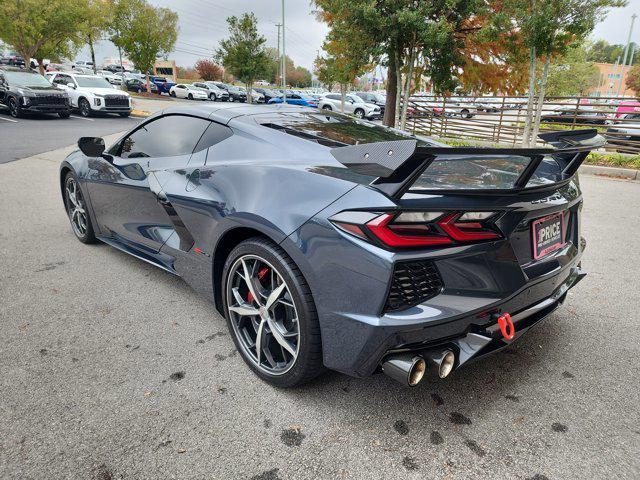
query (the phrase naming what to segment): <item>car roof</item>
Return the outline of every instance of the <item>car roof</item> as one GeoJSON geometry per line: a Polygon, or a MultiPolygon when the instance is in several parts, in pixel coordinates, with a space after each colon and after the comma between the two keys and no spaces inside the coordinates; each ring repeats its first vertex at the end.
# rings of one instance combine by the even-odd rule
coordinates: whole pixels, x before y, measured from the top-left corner
{"type": "MultiPolygon", "coordinates": [[[[170,107],[156,113],[151,117],[167,114],[173,114],[194,115],[208,118],[215,121],[226,124],[231,120],[241,117],[251,117],[255,115],[307,112],[311,111],[309,107],[293,105],[277,104],[268,104],[252,105],[237,103],[215,103],[211,102],[200,105],[190,105],[170,107]]],[[[311,112],[317,112],[314,108],[311,112]]]]}

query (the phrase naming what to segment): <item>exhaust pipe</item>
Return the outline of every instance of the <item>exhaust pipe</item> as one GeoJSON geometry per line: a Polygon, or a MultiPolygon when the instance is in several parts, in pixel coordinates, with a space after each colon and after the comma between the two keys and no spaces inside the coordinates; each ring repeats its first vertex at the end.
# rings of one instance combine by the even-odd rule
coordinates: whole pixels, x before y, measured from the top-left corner
{"type": "Polygon", "coordinates": [[[452,372],[455,362],[455,354],[450,350],[446,349],[444,350],[431,350],[422,352],[429,365],[429,369],[432,375],[436,375],[440,378],[445,378],[452,372]]]}
{"type": "Polygon", "coordinates": [[[382,369],[385,374],[397,381],[401,383],[412,387],[417,385],[422,379],[426,371],[426,363],[423,357],[410,353],[394,355],[383,362],[382,369]]]}

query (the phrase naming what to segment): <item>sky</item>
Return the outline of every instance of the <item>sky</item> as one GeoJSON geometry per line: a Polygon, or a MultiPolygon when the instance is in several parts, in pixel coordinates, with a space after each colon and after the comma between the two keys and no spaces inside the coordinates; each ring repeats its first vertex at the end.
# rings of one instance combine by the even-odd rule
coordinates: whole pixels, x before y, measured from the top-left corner
{"type": "MultiPolygon", "coordinates": [[[[258,30],[267,40],[267,46],[277,47],[277,23],[281,22],[281,0],[149,0],[151,4],[170,8],[179,14],[179,36],[174,51],[168,58],[175,60],[179,66],[191,66],[200,58],[210,57],[220,41],[228,35],[226,17],[253,11],[258,19],[258,30]]],[[[328,29],[324,23],[317,20],[314,14],[311,0],[285,0],[285,24],[286,52],[293,60],[295,64],[312,69],[317,50],[321,48],[328,29]]],[[[635,13],[639,15],[635,25],[632,41],[640,44],[640,0],[628,0],[628,7],[612,10],[603,22],[598,25],[590,37],[595,40],[603,39],[611,43],[626,43],[631,14],[635,13]]],[[[104,41],[97,44],[96,59],[99,64],[109,57],[117,57],[117,51],[110,42],[104,41]]],[[[83,48],[76,60],[89,60],[88,48],[83,48]]]]}

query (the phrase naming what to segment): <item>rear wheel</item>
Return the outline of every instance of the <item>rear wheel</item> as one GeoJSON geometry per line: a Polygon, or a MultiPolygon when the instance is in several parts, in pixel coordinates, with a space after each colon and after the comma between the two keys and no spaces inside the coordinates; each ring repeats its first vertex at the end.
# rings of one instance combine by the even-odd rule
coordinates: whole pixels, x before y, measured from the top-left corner
{"type": "Polygon", "coordinates": [[[281,248],[267,239],[256,237],[244,241],[232,251],[226,261],[223,273],[223,290],[224,309],[229,328],[237,348],[244,360],[257,376],[271,384],[280,387],[292,387],[311,380],[323,371],[320,331],[317,315],[309,287],[296,265],[281,248]]]}
{"type": "Polygon", "coordinates": [[[96,240],[91,220],[87,210],[87,206],[79,184],[73,172],[68,172],[65,178],[64,186],[65,204],[68,216],[74,233],[79,240],[84,243],[95,243],[96,240]]]}

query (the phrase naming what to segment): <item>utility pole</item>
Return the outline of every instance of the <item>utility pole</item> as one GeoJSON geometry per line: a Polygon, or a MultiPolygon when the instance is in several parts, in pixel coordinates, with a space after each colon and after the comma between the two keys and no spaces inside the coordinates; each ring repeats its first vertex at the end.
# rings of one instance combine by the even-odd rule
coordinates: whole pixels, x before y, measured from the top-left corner
{"type": "Polygon", "coordinates": [[[281,79],[281,83],[283,91],[283,103],[287,104],[286,103],[286,61],[285,38],[285,0],[282,0],[282,58],[281,79]]]}
{"type": "Polygon", "coordinates": [[[277,40],[278,61],[277,74],[278,79],[280,79],[281,58],[280,55],[280,29],[282,25],[278,23],[276,25],[278,29],[277,40]]]}
{"type": "Polygon", "coordinates": [[[632,35],[634,25],[637,15],[633,14],[631,17],[631,22],[629,30],[628,37],[625,47],[623,55],[622,65],[618,87],[616,97],[619,97],[622,89],[623,79],[625,71],[626,66],[627,56],[629,52],[629,47],[632,35]]]}

